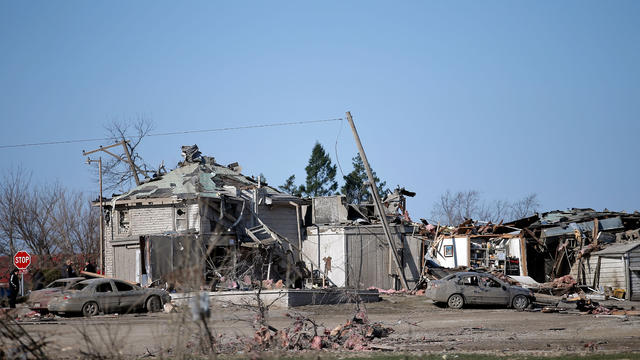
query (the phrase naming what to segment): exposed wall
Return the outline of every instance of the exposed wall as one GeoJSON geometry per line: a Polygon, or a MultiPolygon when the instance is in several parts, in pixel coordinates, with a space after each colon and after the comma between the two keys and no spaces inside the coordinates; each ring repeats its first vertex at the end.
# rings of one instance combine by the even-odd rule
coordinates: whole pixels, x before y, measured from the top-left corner
{"type": "Polygon", "coordinates": [[[263,222],[270,228],[279,234],[285,237],[296,246],[298,246],[298,226],[295,207],[291,205],[276,205],[272,206],[260,205],[258,211],[258,215],[263,222]]]}
{"type": "Polygon", "coordinates": [[[448,268],[455,268],[461,266],[469,266],[469,238],[465,237],[453,237],[449,238],[444,238],[439,244],[437,249],[436,260],[441,266],[448,268]],[[447,246],[453,246],[452,253],[446,252],[447,246]],[[452,256],[446,256],[450,254],[452,256]]]}
{"type": "Polygon", "coordinates": [[[629,272],[631,288],[630,291],[630,299],[634,301],[640,301],[640,248],[636,248],[628,253],[629,259],[629,272]]]}
{"type": "MultiPolygon", "coordinates": [[[[320,250],[320,269],[324,269],[323,258],[331,256],[332,260],[332,269],[328,277],[338,286],[365,289],[371,286],[388,289],[399,286],[394,275],[398,274],[383,230],[381,225],[345,226],[319,226],[320,232],[320,239],[318,239],[318,231],[315,226],[307,227],[307,235],[303,243],[306,264],[312,264],[315,269],[318,265],[318,241],[320,250]]],[[[405,228],[401,226],[391,226],[392,237],[398,250],[409,286],[413,285],[419,278],[420,256],[420,244],[414,239],[407,239],[404,235],[405,228]]]]}
{"type": "Polygon", "coordinates": [[[338,227],[320,227],[320,239],[318,239],[318,229],[315,227],[307,227],[307,237],[303,244],[303,259],[307,264],[311,264],[314,269],[319,269],[324,272],[324,262],[322,258],[331,257],[331,270],[327,276],[339,287],[345,286],[345,270],[346,266],[344,253],[345,251],[345,241],[344,228],[338,227]],[[318,265],[318,243],[320,248],[320,261],[318,265]]]}
{"type": "MultiPolygon", "coordinates": [[[[391,250],[387,242],[382,225],[369,225],[367,226],[358,226],[348,227],[347,236],[347,276],[348,274],[347,286],[356,288],[365,289],[371,286],[387,289],[396,288],[400,286],[393,275],[398,275],[391,250]]],[[[398,226],[391,226],[391,231],[392,237],[398,250],[398,254],[402,259],[402,253],[404,252],[405,257],[411,256],[408,249],[404,250],[404,245],[403,236],[401,232],[402,227],[398,226]]],[[[405,273],[405,277],[409,278],[410,274],[405,273]]]]}

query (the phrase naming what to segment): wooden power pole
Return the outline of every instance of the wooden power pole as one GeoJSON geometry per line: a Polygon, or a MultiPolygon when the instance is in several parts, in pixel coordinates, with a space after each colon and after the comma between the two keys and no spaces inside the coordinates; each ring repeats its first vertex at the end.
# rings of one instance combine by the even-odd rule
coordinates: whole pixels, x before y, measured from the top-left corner
{"type": "Polygon", "coordinates": [[[102,151],[112,156],[121,161],[126,162],[129,166],[133,174],[133,176],[137,186],[142,185],[137,172],[145,173],[140,168],[136,166],[131,157],[127,144],[128,140],[123,140],[118,143],[103,147],[102,145],[97,149],[89,151],[83,151],[83,155],[86,156],[95,152],[102,151]],[[122,146],[126,155],[126,159],[122,158],[122,157],[107,150],[107,149],[119,146],[122,146]]]}
{"type": "Polygon", "coordinates": [[[100,235],[99,244],[99,260],[98,267],[100,271],[104,274],[104,270],[103,266],[104,264],[103,260],[104,256],[104,244],[103,246],[104,238],[104,220],[103,201],[102,178],[102,164],[101,157],[98,158],[98,160],[91,160],[88,156],[87,160],[87,164],[90,164],[94,162],[98,162],[99,174],[99,199],[100,203],[99,207],[100,211],[100,216],[99,237],[100,235]]]}
{"type": "Polygon", "coordinates": [[[400,262],[395,244],[391,236],[391,232],[389,226],[382,204],[374,177],[361,142],[350,112],[346,112],[346,116],[351,128],[359,150],[360,156],[364,164],[371,187],[372,193],[375,203],[376,208],[382,222],[383,228],[387,242],[393,253],[393,258],[395,265],[396,265],[403,289],[409,290],[404,272],[400,262]]]}

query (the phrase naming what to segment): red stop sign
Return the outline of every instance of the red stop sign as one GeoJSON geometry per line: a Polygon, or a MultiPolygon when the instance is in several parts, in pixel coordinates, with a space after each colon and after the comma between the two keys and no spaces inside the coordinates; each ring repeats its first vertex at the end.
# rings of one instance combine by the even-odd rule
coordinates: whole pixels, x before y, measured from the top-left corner
{"type": "Polygon", "coordinates": [[[18,269],[23,270],[29,267],[29,266],[31,262],[31,256],[25,251],[19,251],[14,255],[13,260],[14,264],[18,269]]]}

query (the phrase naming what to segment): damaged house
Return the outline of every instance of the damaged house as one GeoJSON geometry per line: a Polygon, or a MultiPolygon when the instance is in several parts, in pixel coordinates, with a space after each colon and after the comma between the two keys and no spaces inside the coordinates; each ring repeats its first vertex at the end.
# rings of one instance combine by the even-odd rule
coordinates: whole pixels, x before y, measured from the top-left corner
{"type": "Polygon", "coordinates": [[[274,280],[295,281],[297,272],[290,266],[300,261],[302,238],[302,213],[308,204],[306,200],[284,194],[260,181],[241,174],[237,163],[224,166],[217,163],[214,158],[201,155],[196,145],[182,148],[184,159],[175,170],[150,180],[121,195],[105,200],[105,275],[149,285],[156,282],[168,282],[177,286],[196,288],[205,283],[215,283],[226,279],[237,288],[241,279],[269,278],[274,280]],[[187,286],[188,278],[195,282],[187,286]],[[256,257],[262,260],[255,263],[256,257]]]}
{"type": "Polygon", "coordinates": [[[525,240],[518,229],[511,228],[501,225],[487,224],[475,226],[470,219],[454,229],[444,231],[432,244],[429,257],[445,268],[461,268],[484,269],[513,276],[527,276],[528,272],[527,265],[527,253],[525,240]]]}
{"type": "Polygon", "coordinates": [[[502,224],[481,223],[468,220],[456,227],[446,228],[435,238],[427,255],[436,263],[446,268],[464,268],[496,272],[513,277],[528,277],[533,283],[548,283],[569,275],[572,283],[586,290],[590,289],[600,292],[616,291],[629,299],[635,299],[640,293],[640,213],[597,211],[590,209],[571,209],[563,211],[552,211],[502,224]]]}
{"type": "Polygon", "coordinates": [[[376,287],[386,289],[400,289],[399,277],[402,270],[410,289],[414,288],[420,279],[424,240],[418,233],[419,225],[410,221],[406,212],[405,196],[416,195],[403,189],[398,189],[393,193],[387,195],[383,201],[384,210],[390,225],[391,237],[395,245],[401,267],[399,270],[392,259],[393,251],[387,241],[381,222],[374,210],[373,204],[356,205],[347,203],[344,195],[313,198],[312,211],[312,225],[306,228],[306,239],[303,243],[303,252],[306,260],[312,268],[318,269],[338,287],[361,288],[376,287]]]}

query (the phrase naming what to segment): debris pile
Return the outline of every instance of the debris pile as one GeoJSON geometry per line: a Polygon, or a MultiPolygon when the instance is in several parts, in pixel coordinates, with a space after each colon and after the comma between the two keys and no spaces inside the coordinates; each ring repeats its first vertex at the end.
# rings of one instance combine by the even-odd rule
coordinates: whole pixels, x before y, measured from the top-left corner
{"type": "Polygon", "coordinates": [[[342,349],[360,351],[370,349],[370,344],[373,339],[386,337],[393,333],[393,329],[376,322],[370,322],[364,310],[360,310],[354,316],[343,325],[338,326],[330,330],[326,328],[320,330],[320,326],[312,319],[301,314],[286,314],[294,321],[292,327],[277,330],[267,325],[260,326],[254,335],[253,342],[256,350],[278,349],[283,350],[312,350],[331,349],[335,350],[342,349]]]}

